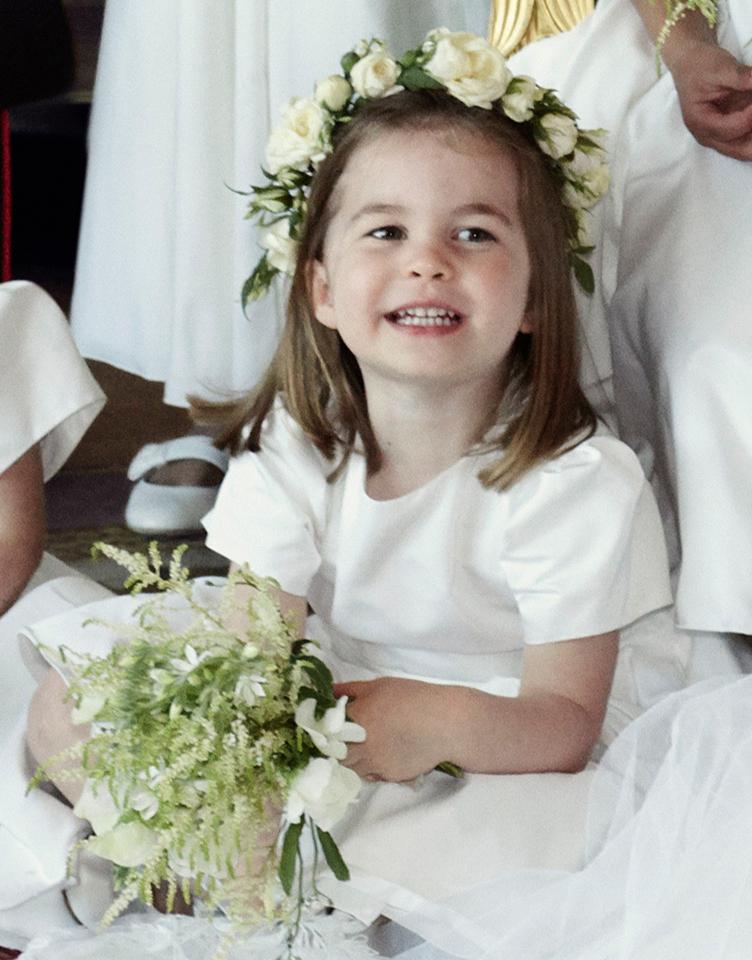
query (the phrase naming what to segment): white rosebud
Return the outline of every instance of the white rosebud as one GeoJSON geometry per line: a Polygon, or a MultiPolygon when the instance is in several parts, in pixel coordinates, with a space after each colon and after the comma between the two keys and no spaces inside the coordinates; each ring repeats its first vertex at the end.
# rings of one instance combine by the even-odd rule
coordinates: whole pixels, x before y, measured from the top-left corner
{"type": "Polygon", "coordinates": [[[346,79],[339,75],[331,75],[318,83],[315,89],[315,97],[318,102],[334,112],[341,110],[347,102],[352,92],[352,88],[346,79]]]}
{"type": "Polygon", "coordinates": [[[328,832],[343,816],[348,806],[354,802],[360,790],[360,779],[356,773],[342,766],[334,758],[314,758],[295,778],[291,784],[287,802],[286,815],[289,822],[298,823],[304,814],[312,818],[319,828],[328,832]]]}
{"type": "Polygon", "coordinates": [[[351,78],[352,86],[359,96],[366,98],[379,98],[394,92],[396,83],[400,70],[399,65],[390,57],[384,49],[378,48],[361,58],[353,67],[351,71],[351,78]]]}
{"type": "Polygon", "coordinates": [[[576,210],[576,220],[577,226],[576,243],[578,248],[585,248],[593,246],[593,240],[590,234],[589,228],[588,215],[584,210],[576,210]]]}
{"type": "Polygon", "coordinates": [[[608,189],[610,181],[610,172],[608,164],[601,163],[590,170],[583,178],[583,185],[586,190],[593,198],[594,202],[604,195],[608,189]]]}
{"type": "Polygon", "coordinates": [[[607,164],[599,164],[587,173],[578,177],[573,177],[565,182],[562,193],[563,199],[566,205],[574,209],[589,209],[604,195],[608,188],[610,180],[609,168],[607,164]]]}
{"type": "Polygon", "coordinates": [[[544,90],[536,84],[532,77],[521,75],[513,78],[502,98],[504,113],[515,122],[525,122],[533,117],[534,109],[534,104],[544,96],[544,90]]]}
{"type": "Polygon", "coordinates": [[[278,270],[292,276],[295,268],[297,253],[297,242],[292,239],[289,234],[289,224],[287,220],[280,220],[270,226],[261,239],[261,244],[267,251],[267,258],[270,264],[278,270]]]}
{"type": "Polygon", "coordinates": [[[292,98],[284,108],[281,122],[272,132],[267,143],[266,156],[266,167],[273,176],[285,167],[303,171],[321,152],[322,137],[324,133],[326,117],[322,106],[313,99],[292,98]]]}
{"type": "Polygon", "coordinates": [[[539,121],[540,129],[536,131],[536,139],[541,150],[554,159],[559,159],[570,154],[574,150],[578,137],[578,131],[575,121],[564,114],[551,112],[542,116],[539,121]]]}
{"type": "Polygon", "coordinates": [[[121,866],[134,867],[145,863],[155,851],[158,841],[158,834],[136,820],[118,825],[108,832],[89,838],[86,845],[90,851],[121,866]]]}
{"type": "Polygon", "coordinates": [[[504,95],[513,76],[501,52],[486,40],[471,33],[452,33],[443,30],[434,32],[436,43],[433,55],[425,65],[425,70],[442,83],[452,95],[467,105],[491,109],[492,103],[504,95]]]}
{"type": "Polygon", "coordinates": [[[364,742],[366,735],[365,730],[360,725],[346,720],[346,710],[347,696],[341,696],[335,706],[326,710],[319,720],[315,715],[316,701],[312,698],[305,699],[298,706],[295,712],[295,723],[308,733],[317,749],[326,756],[340,760],[344,759],[347,753],[346,742],[364,742]]]}

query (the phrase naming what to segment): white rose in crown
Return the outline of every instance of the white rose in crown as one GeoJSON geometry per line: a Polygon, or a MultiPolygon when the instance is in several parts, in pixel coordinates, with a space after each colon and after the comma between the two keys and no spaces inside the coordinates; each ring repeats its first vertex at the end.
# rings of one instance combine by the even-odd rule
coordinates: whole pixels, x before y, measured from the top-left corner
{"type": "Polygon", "coordinates": [[[544,95],[544,90],[536,84],[533,78],[524,75],[520,75],[513,78],[502,98],[504,113],[515,122],[524,122],[532,118],[534,111],[534,106],[544,95]]]}
{"type": "Polygon", "coordinates": [[[605,165],[605,152],[602,148],[585,145],[577,145],[572,157],[562,165],[566,176],[570,179],[576,179],[588,176],[597,169],[605,165]]]}
{"type": "Polygon", "coordinates": [[[266,165],[269,172],[275,174],[284,168],[303,170],[307,168],[309,163],[323,157],[322,142],[326,121],[326,114],[321,104],[312,99],[300,98],[292,98],[284,109],[281,122],[272,132],[267,143],[266,156],[266,165]]]}
{"type": "Polygon", "coordinates": [[[351,70],[350,77],[352,86],[358,95],[365,98],[378,98],[396,92],[402,88],[395,85],[400,72],[400,66],[389,56],[384,48],[376,47],[355,63],[351,70]]]}
{"type": "Polygon", "coordinates": [[[267,260],[274,268],[291,276],[293,275],[295,268],[298,244],[289,234],[289,220],[283,219],[272,224],[261,239],[261,244],[267,251],[267,260]]]}
{"type": "Polygon", "coordinates": [[[542,116],[539,121],[539,128],[536,132],[536,139],[541,150],[546,154],[557,160],[572,153],[577,143],[578,135],[578,129],[574,120],[564,114],[551,112],[542,116]]]}
{"type": "Polygon", "coordinates": [[[608,188],[610,177],[608,164],[599,164],[586,174],[582,175],[576,180],[564,182],[563,191],[564,202],[570,207],[576,210],[589,209],[601,198],[608,188]]]}
{"type": "Polygon", "coordinates": [[[340,760],[344,759],[347,753],[346,742],[364,742],[366,735],[363,727],[346,719],[346,710],[347,696],[341,696],[334,707],[327,709],[318,720],[315,715],[316,703],[314,698],[305,699],[298,706],[295,712],[295,723],[308,733],[314,744],[323,755],[340,760]]]}
{"type": "Polygon", "coordinates": [[[493,102],[504,95],[513,77],[501,52],[481,37],[468,33],[452,33],[444,28],[431,34],[436,43],[433,54],[423,68],[443,84],[450,93],[466,105],[490,109],[493,102]]]}
{"type": "Polygon", "coordinates": [[[327,832],[341,819],[350,804],[354,802],[359,792],[361,783],[358,775],[351,770],[342,766],[333,758],[321,758],[313,758],[291,783],[287,802],[286,813],[287,820],[291,823],[298,823],[304,814],[312,818],[320,829],[327,832]]]}
{"type": "Polygon", "coordinates": [[[347,102],[352,92],[352,88],[346,79],[339,75],[331,75],[318,83],[315,89],[315,99],[333,112],[341,110],[347,102]]]}

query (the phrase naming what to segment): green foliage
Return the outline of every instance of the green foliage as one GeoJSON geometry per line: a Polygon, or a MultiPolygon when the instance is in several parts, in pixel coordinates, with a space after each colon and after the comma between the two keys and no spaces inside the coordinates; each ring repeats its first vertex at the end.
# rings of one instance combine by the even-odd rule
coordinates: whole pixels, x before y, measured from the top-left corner
{"type": "MultiPolygon", "coordinates": [[[[84,842],[97,852],[97,844],[134,825],[147,851],[136,866],[126,865],[133,849],[115,861],[118,896],[103,921],[111,922],[136,897],[150,903],[153,889],[163,886],[169,905],[179,889],[188,897],[193,889],[209,907],[219,907],[242,927],[262,915],[287,919],[292,908],[283,895],[292,896],[303,826],[316,827],[306,816],[289,825],[279,848],[273,835],[292,780],[320,752],[294,718],[299,701],[313,696],[319,716],[335,704],[331,675],[309,641],[299,642],[293,623],[283,618],[272,592],[278,585],[245,569],[231,574],[226,585],[207,602],[180,562],[186,547],[175,549],[166,565],[153,542],[145,554],[135,554],[98,542],[94,550],[120,563],[128,573],[127,585],[136,596],[147,589],[159,591],[140,604],[131,623],[105,623],[118,638],[105,658],[61,652],[73,670],[69,694],[78,713],[95,722],[91,739],[66,751],[37,773],[34,783],[50,775],[65,776],[62,766],[77,758],[96,797],[114,801],[117,824],[84,842]]],[[[327,840],[324,853],[340,877],[344,865],[327,840]]],[[[293,896],[299,914],[303,894],[301,885],[293,896]]]]}

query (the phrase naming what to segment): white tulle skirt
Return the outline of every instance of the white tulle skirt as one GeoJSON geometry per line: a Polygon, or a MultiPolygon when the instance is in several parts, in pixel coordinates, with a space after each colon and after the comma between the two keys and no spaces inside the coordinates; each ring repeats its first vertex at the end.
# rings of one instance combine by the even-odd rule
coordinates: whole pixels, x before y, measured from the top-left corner
{"type": "MultiPolygon", "coordinates": [[[[733,681],[708,680],[670,697],[635,721],[612,745],[595,775],[589,804],[587,864],[577,873],[519,870],[398,918],[402,924],[371,938],[367,949],[358,926],[342,918],[321,918],[305,940],[301,956],[362,957],[371,949],[406,960],[480,960],[676,960],[749,960],[752,935],[752,676],[733,681]],[[411,946],[411,932],[422,935],[427,941],[411,946]]],[[[218,936],[208,921],[161,918],[125,918],[96,938],[84,931],[33,940],[24,955],[27,960],[76,960],[146,956],[159,960],[210,960],[218,936]]],[[[268,932],[238,945],[231,958],[275,956],[268,932]]]]}

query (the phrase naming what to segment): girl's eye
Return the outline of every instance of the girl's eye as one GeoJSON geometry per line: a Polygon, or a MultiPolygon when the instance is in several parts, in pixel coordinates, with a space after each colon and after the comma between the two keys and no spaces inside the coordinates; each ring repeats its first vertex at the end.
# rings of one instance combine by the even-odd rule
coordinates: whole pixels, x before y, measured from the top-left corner
{"type": "Polygon", "coordinates": [[[389,240],[402,239],[404,236],[404,231],[400,227],[392,225],[377,228],[368,232],[368,236],[372,237],[379,240],[389,240]]]}
{"type": "Polygon", "coordinates": [[[475,243],[494,242],[496,238],[489,232],[483,228],[475,227],[468,227],[459,230],[457,236],[459,240],[475,243]]]}

